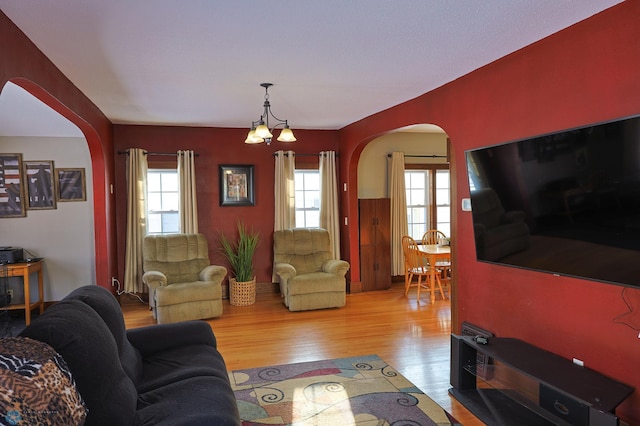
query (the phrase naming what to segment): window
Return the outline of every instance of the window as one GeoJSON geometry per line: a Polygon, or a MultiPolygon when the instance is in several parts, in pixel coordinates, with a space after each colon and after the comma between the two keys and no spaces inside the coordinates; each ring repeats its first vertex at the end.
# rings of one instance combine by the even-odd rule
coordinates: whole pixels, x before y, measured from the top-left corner
{"type": "Polygon", "coordinates": [[[319,170],[295,170],[295,221],[296,227],[320,227],[320,181],[319,170]]]}
{"type": "Polygon", "coordinates": [[[429,168],[427,169],[413,169],[405,170],[405,181],[409,235],[417,240],[421,240],[423,234],[429,229],[438,229],[450,237],[451,228],[450,221],[450,174],[449,169],[429,168]]]}
{"type": "Polygon", "coordinates": [[[147,173],[147,234],[171,234],[180,232],[179,210],[179,190],[177,169],[149,169],[147,173]]]}

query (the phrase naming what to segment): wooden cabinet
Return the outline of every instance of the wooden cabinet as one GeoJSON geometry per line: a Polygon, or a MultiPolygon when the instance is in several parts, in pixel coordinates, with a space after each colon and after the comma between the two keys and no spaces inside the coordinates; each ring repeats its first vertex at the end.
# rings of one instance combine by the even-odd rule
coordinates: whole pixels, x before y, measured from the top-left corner
{"type": "Polygon", "coordinates": [[[391,288],[391,257],[390,234],[390,199],[386,198],[379,199],[359,199],[359,208],[360,263],[362,290],[367,291],[386,289],[391,288]]]}

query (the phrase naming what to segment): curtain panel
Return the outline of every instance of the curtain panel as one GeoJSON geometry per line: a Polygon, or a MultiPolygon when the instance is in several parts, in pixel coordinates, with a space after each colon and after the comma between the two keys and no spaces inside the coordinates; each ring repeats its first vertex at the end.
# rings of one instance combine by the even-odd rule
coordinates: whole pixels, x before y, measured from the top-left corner
{"type": "Polygon", "coordinates": [[[124,291],[128,293],[143,293],[148,292],[142,281],[143,269],[143,259],[142,254],[143,240],[146,235],[146,182],[148,169],[146,151],[138,148],[133,148],[128,151],[126,174],[127,174],[127,214],[125,260],[124,283],[124,291]]]}
{"type": "Polygon", "coordinates": [[[295,153],[292,151],[277,151],[275,158],[275,186],[274,190],[275,198],[275,208],[274,231],[279,230],[293,228],[295,227],[295,153]]]}
{"type": "Polygon", "coordinates": [[[389,190],[391,206],[391,261],[391,272],[393,276],[405,274],[405,265],[402,244],[402,237],[408,234],[408,226],[406,196],[404,157],[404,153],[400,152],[393,152],[391,158],[391,169],[389,183],[389,190]]]}
{"type": "Polygon", "coordinates": [[[179,185],[179,207],[180,229],[182,233],[194,234],[198,233],[198,210],[196,184],[195,165],[195,153],[191,150],[177,151],[177,166],[179,185]]]}
{"type": "Polygon", "coordinates": [[[331,239],[331,244],[332,254],[334,259],[340,259],[340,236],[338,198],[338,189],[336,165],[336,156],[334,151],[326,151],[320,153],[319,165],[320,183],[320,227],[327,229],[331,239]]]}
{"type": "MultiPolygon", "coordinates": [[[[274,206],[274,231],[291,228],[295,228],[295,153],[292,151],[284,151],[280,150],[275,153],[274,206]]],[[[279,282],[279,279],[272,268],[272,282],[279,282]]]]}

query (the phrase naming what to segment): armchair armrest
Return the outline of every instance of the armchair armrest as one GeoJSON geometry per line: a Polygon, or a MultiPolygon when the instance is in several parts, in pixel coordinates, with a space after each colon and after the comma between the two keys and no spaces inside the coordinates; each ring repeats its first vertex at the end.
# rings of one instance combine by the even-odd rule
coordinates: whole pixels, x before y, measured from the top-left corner
{"type": "Polygon", "coordinates": [[[296,276],[297,272],[295,268],[291,264],[285,263],[276,263],[274,266],[275,273],[279,276],[284,279],[289,279],[296,276]]]}
{"type": "Polygon", "coordinates": [[[324,272],[331,273],[343,277],[345,276],[350,267],[350,265],[347,261],[335,259],[325,261],[322,268],[324,272]]]}
{"type": "Polygon", "coordinates": [[[200,281],[210,281],[220,283],[223,281],[227,274],[227,270],[225,267],[217,265],[209,265],[204,268],[200,271],[199,276],[200,281]]]}
{"type": "Polygon", "coordinates": [[[143,283],[147,284],[150,288],[154,289],[163,286],[167,286],[167,278],[165,274],[159,271],[146,271],[142,277],[143,283]]]}
{"type": "Polygon", "coordinates": [[[474,234],[476,238],[477,239],[481,239],[484,235],[485,234],[487,229],[485,225],[480,223],[474,223],[473,228],[474,226],[474,234]]]}
{"type": "Polygon", "coordinates": [[[140,352],[143,357],[162,351],[176,347],[198,344],[210,345],[216,348],[217,342],[210,325],[202,321],[185,321],[176,323],[156,325],[127,330],[127,337],[131,344],[140,352]]]}

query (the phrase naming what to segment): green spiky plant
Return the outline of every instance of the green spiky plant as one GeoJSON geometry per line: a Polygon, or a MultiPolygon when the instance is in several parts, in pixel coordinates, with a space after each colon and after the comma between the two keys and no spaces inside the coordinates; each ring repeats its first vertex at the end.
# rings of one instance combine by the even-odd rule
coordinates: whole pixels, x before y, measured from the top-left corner
{"type": "Polygon", "coordinates": [[[252,230],[248,231],[242,221],[237,221],[238,235],[238,241],[230,241],[223,233],[219,233],[219,240],[222,247],[221,251],[227,259],[237,282],[247,282],[254,279],[253,259],[259,240],[259,233],[252,230]]]}

